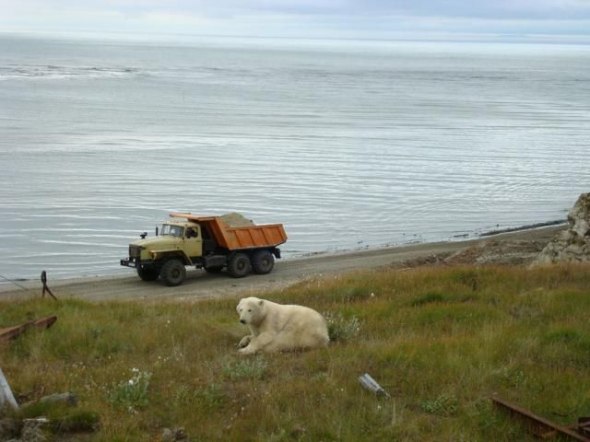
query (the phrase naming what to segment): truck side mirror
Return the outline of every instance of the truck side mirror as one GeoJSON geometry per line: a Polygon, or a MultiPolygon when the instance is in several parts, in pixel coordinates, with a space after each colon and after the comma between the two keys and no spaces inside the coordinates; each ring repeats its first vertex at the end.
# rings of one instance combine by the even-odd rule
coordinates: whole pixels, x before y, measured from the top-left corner
{"type": "Polygon", "coordinates": [[[159,234],[158,230],[158,226],[156,226],[155,229],[155,236],[158,236],[158,232],[159,234]]]}

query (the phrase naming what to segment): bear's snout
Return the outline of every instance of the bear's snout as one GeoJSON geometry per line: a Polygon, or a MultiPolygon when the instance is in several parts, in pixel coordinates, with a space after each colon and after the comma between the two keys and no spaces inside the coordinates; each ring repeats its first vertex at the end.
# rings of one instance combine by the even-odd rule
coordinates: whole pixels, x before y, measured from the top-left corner
{"type": "Polygon", "coordinates": [[[244,319],[240,319],[240,323],[245,324],[246,324],[246,321],[244,319]]]}

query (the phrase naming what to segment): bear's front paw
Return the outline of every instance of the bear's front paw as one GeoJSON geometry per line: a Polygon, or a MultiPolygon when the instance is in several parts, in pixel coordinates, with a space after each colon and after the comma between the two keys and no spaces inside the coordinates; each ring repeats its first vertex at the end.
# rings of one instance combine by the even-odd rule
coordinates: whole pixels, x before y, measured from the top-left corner
{"type": "Polygon", "coordinates": [[[256,349],[255,351],[251,346],[249,347],[240,348],[238,351],[239,354],[244,355],[250,355],[256,353],[256,349]]]}
{"type": "Polygon", "coordinates": [[[244,347],[248,346],[251,340],[251,336],[248,335],[248,336],[243,337],[239,343],[238,346],[239,349],[243,349],[244,347]]]}

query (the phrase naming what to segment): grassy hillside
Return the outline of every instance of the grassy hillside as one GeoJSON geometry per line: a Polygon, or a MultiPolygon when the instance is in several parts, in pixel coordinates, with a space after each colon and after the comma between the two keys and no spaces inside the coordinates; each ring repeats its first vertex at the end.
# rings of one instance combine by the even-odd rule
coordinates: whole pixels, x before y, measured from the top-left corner
{"type": "MultiPolygon", "coordinates": [[[[60,318],[48,331],[31,332],[7,345],[0,345],[0,365],[21,402],[53,393],[73,392],[81,399],[77,411],[94,413],[100,418],[101,429],[83,440],[112,441],[160,440],[164,428],[184,427],[191,440],[268,441],[375,441],[379,440],[488,441],[532,440],[517,422],[494,410],[489,397],[495,393],[555,422],[569,424],[590,413],[590,268],[586,266],[559,266],[541,269],[486,267],[427,268],[357,273],[335,278],[313,280],[290,289],[259,295],[281,303],[300,303],[314,308],[329,317],[331,334],[336,340],[325,350],[242,357],[236,354],[236,344],[247,331],[237,320],[236,299],[189,303],[87,303],[74,300],[55,302],[51,299],[0,304],[0,328],[52,313],[60,318]],[[358,376],[367,372],[389,392],[391,399],[379,398],[360,387],[358,376]]],[[[29,407],[27,414],[57,415],[71,411],[29,407]]]]}

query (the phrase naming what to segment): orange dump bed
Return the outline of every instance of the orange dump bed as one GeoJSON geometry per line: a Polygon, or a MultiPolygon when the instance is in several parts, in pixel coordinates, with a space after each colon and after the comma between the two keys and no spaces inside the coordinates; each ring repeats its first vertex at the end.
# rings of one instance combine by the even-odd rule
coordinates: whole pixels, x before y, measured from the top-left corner
{"type": "Polygon", "coordinates": [[[282,224],[251,225],[236,227],[231,227],[219,216],[202,216],[184,213],[178,213],[174,212],[169,215],[172,217],[183,218],[207,227],[219,245],[230,250],[235,250],[268,247],[274,247],[286,242],[287,236],[282,224]]]}

